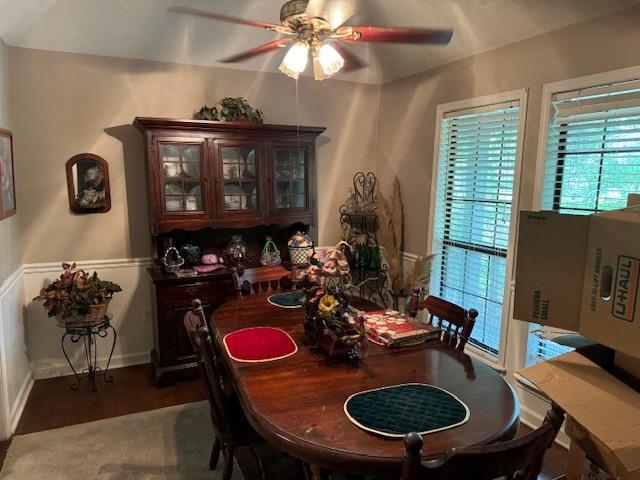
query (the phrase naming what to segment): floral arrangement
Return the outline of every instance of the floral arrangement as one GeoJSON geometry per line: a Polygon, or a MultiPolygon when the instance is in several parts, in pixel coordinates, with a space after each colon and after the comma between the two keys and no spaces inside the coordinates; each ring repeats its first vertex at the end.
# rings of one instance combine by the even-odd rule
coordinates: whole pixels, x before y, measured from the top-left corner
{"type": "Polygon", "coordinates": [[[94,205],[98,205],[105,200],[105,191],[99,191],[93,188],[89,188],[82,191],[77,198],[78,204],[82,207],[90,207],[94,205]]]}
{"type": "Polygon", "coordinates": [[[311,264],[304,273],[302,286],[305,290],[306,298],[305,335],[307,344],[313,347],[318,347],[330,356],[346,355],[350,359],[364,359],[368,345],[364,320],[349,304],[350,299],[349,290],[351,283],[351,278],[348,262],[344,253],[340,250],[341,244],[348,246],[345,242],[341,242],[335,248],[325,252],[322,260],[316,258],[314,254],[310,259],[311,264]]]}
{"type": "Polygon", "coordinates": [[[84,175],[84,182],[80,187],[76,197],[76,201],[79,206],[85,208],[101,208],[104,206],[105,198],[104,172],[100,166],[94,166],[87,169],[84,175]]]}
{"type": "Polygon", "coordinates": [[[34,297],[34,301],[44,301],[44,307],[50,317],[58,316],[64,318],[79,316],[89,314],[93,306],[108,304],[114,293],[122,291],[118,284],[100,279],[95,271],[92,275],[81,269],[76,269],[76,263],[62,263],[63,272],[59,278],[40,290],[39,296],[34,297]]]}

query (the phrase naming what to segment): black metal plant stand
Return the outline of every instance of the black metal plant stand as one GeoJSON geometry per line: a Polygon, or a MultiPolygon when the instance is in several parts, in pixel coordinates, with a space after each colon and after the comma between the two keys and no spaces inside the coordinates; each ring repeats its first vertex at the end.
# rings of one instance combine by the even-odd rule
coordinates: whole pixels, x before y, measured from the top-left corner
{"type": "Polygon", "coordinates": [[[356,255],[349,257],[353,284],[358,286],[358,295],[386,306],[391,306],[391,299],[388,290],[388,275],[386,265],[381,263],[379,244],[377,239],[378,221],[378,216],[375,210],[375,188],[377,180],[373,172],[357,172],[353,178],[353,195],[352,204],[345,203],[339,207],[340,222],[344,240],[351,245],[355,245],[356,255]],[[362,237],[362,243],[357,245],[357,237],[362,237]]]}
{"type": "Polygon", "coordinates": [[[62,350],[66,359],[74,374],[76,379],[76,383],[71,385],[71,390],[77,390],[80,386],[80,381],[85,378],[88,378],[92,391],[97,391],[95,380],[96,375],[102,375],[105,382],[113,382],[113,376],[108,374],[108,369],[115,346],[117,336],[115,328],[110,324],[111,314],[107,314],[97,321],[93,321],[73,323],[58,323],[58,326],[65,329],[61,342],[62,350]],[[72,343],[76,344],[82,340],[84,346],[85,358],[87,367],[79,373],[74,367],[65,348],[65,340],[68,336],[72,343]],[[97,365],[97,348],[96,337],[105,338],[108,336],[110,330],[112,333],[113,339],[108,359],[104,371],[97,365]]]}

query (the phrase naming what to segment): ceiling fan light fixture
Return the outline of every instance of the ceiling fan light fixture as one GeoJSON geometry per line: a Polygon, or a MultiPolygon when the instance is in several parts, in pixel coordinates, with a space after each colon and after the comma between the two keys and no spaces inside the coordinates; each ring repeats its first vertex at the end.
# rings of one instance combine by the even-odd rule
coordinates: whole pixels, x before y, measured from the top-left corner
{"type": "Polygon", "coordinates": [[[375,26],[367,25],[351,25],[345,23],[355,11],[356,0],[331,0],[332,8],[326,8],[324,0],[286,0],[280,9],[280,24],[244,18],[182,6],[169,7],[169,11],[209,18],[218,21],[261,28],[284,35],[279,38],[220,60],[224,63],[232,63],[244,61],[273,51],[287,45],[292,45],[287,52],[279,68],[283,73],[296,79],[305,68],[311,52],[314,65],[314,78],[319,80],[331,77],[345,66],[349,72],[368,66],[357,55],[342,47],[343,42],[364,44],[368,43],[423,44],[446,45],[450,40],[454,30],[408,27],[375,26]]]}
{"type": "Polygon", "coordinates": [[[327,43],[323,43],[319,48],[317,58],[324,74],[325,78],[329,78],[342,69],[344,65],[344,59],[334,47],[327,43]]]}
{"type": "Polygon", "coordinates": [[[299,75],[306,67],[308,59],[309,45],[303,41],[297,41],[287,52],[282,62],[279,67],[280,71],[293,78],[297,79],[299,75]]]}

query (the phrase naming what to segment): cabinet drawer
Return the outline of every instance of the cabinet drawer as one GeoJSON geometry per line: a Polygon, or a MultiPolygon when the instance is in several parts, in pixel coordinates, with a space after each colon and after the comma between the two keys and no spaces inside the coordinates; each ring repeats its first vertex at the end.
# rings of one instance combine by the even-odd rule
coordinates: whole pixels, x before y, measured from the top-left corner
{"type": "Polygon", "coordinates": [[[159,301],[168,305],[180,305],[188,306],[194,298],[199,298],[205,304],[221,305],[228,298],[231,293],[232,288],[230,280],[224,282],[201,282],[177,285],[161,286],[157,286],[157,295],[159,301]]]}

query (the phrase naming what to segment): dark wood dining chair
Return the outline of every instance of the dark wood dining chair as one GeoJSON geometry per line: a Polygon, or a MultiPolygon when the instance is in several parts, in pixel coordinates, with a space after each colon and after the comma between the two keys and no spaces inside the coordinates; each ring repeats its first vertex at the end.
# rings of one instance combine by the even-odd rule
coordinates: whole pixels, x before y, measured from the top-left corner
{"type": "Polygon", "coordinates": [[[491,480],[500,478],[506,480],[536,480],[542,468],[543,457],[547,449],[551,447],[564,419],[564,411],[554,404],[547,413],[541,426],[527,435],[511,440],[493,444],[454,449],[440,457],[422,460],[422,437],[416,433],[410,433],[405,436],[401,480],[491,480]]]}
{"type": "Polygon", "coordinates": [[[275,293],[281,291],[293,289],[293,283],[291,279],[291,272],[287,270],[281,265],[275,266],[267,266],[244,269],[233,274],[237,295],[240,298],[259,293],[275,293]]]}
{"type": "Polygon", "coordinates": [[[223,458],[222,480],[230,480],[232,476],[235,447],[247,447],[253,457],[251,465],[247,466],[252,472],[243,471],[245,478],[276,479],[292,479],[301,478],[303,470],[302,463],[269,445],[250,425],[229,380],[226,376],[214,343],[200,299],[193,299],[192,309],[186,312],[183,322],[199,364],[206,385],[210,409],[211,422],[215,436],[210,457],[209,468],[214,471],[219,461],[220,452],[223,458]],[[278,468],[271,472],[268,467],[278,468]]]}
{"type": "Polygon", "coordinates": [[[407,307],[407,312],[411,317],[416,317],[419,311],[423,309],[427,309],[428,321],[429,324],[441,329],[441,340],[446,344],[459,351],[463,351],[465,346],[471,335],[478,313],[476,309],[471,309],[467,310],[460,306],[439,297],[430,295],[421,299],[421,290],[415,289],[407,307]]]}

